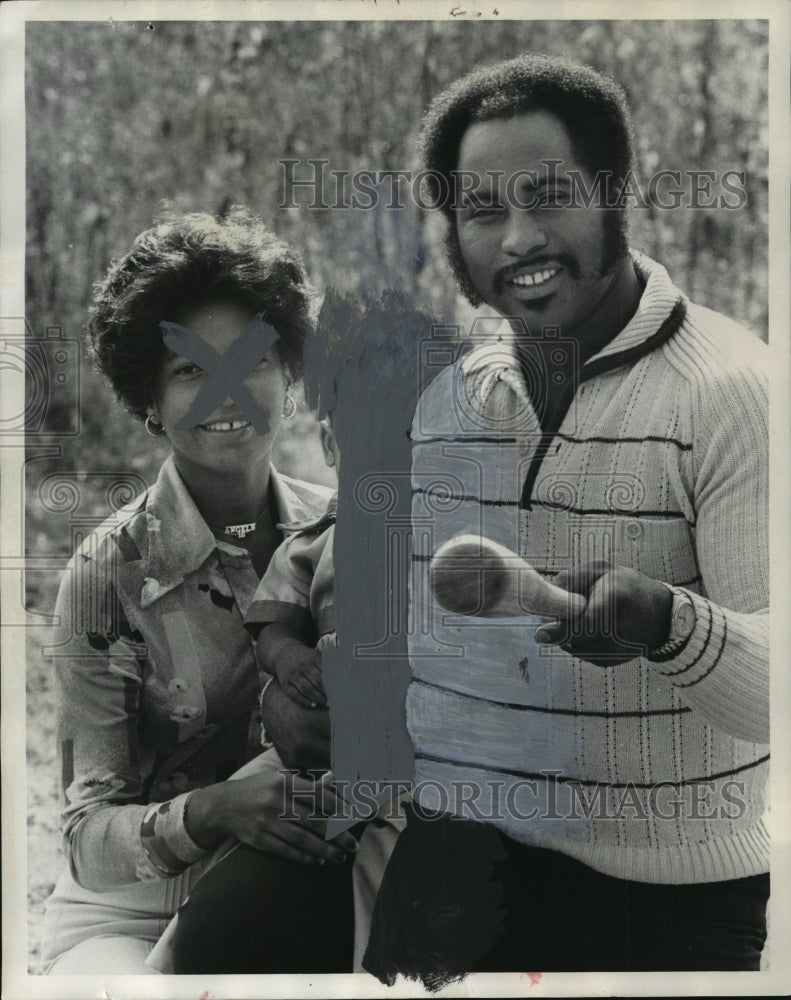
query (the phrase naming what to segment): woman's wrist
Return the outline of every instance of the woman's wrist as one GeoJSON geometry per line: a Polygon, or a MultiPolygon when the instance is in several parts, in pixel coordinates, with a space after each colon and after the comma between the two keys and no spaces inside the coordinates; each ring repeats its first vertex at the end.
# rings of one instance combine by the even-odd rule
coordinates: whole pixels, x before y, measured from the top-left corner
{"type": "Polygon", "coordinates": [[[223,804],[226,782],[197,789],[191,793],[184,812],[184,825],[188,834],[197,845],[206,849],[213,848],[223,840],[228,834],[224,821],[227,814],[223,804]]]}

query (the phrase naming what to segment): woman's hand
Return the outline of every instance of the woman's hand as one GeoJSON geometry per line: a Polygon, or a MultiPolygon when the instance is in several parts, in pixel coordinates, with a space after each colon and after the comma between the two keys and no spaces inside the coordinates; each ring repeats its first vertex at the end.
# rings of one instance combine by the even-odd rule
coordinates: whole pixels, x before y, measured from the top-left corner
{"type": "Polygon", "coordinates": [[[356,851],[357,841],[350,833],[342,833],[331,842],[324,841],[327,817],[338,811],[341,803],[333,791],[327,773],[318,781],[301,777],[283,769],[275,758],[264,769],[245,778],[223,782],[195,791],[189,801],[185,821],[188,833],[199,845],[209,848],[217,845],[229,836],[256,849],[276,854],[298,863],[323,864],[325,860],[343,862],[356,851]]]}
{"type": "Polygon", "coordinates": [[[588,599],[584,610],[576,619],[542,625],[536,631],[536,640],[541,643],[558,645],[572,655],[597,665],[610,666],[628,661],[659,647],[668,639],[673,595],[667,586],[635,570],[602,560],[597,560],[558,574],[553,581],[556,586],[581,594],[588,599]]]}

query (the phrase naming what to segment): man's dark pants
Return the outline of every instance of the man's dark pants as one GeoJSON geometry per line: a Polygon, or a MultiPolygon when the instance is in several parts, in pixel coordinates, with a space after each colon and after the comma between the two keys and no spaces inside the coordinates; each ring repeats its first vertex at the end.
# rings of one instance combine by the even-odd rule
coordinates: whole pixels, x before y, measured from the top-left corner
{"type": "Polygon", "coordinates": [[[395,972],[421,977],[427,985],[437,985],[469,971],[557,971],[758,970],[766,933],[765,911],[769,893],[769,874],[713,883],[664,885],[613,878],[555,851],[517,844],[487,824],[424,813],[416,805],[408,809],[407,827],[397,843],[377,899],[364,967],[383,981],[392,982],[395,972]]]}

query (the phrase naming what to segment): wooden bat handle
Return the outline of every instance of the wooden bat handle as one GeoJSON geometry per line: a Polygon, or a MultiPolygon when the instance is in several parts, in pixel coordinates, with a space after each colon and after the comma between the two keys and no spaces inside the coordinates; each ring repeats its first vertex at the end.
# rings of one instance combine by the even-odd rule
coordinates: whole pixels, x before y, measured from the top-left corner
{"type": "Polygon", "coordinates": [[[482,536],[463,533],[442,544],[434,554],[429,569],[430,584],[436,600],[444,608],[453,613],[486,617],[518,617],[528,615],[543,615],[568,619],[580,613],[586,604],[583,597],[557,587],[540,576],[523,558],[504,546],[482,536]]]}

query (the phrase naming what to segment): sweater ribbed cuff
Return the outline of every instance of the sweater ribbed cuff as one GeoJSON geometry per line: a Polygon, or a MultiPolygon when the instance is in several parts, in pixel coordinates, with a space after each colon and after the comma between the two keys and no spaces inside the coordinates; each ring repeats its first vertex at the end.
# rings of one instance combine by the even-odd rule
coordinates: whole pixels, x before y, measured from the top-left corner
{"type": "Polygon", "coordinates": [[[689,687],[699,682],[715,669],[721,657],[727,638],[727,624],[725,616],[721,609],[715,607],[706,598],[685,590],[694,605],[696,616],[695,626],[687,641],[672,655],[649,654],[647,658],[659,672],[665,675],[678,687],[689,687]]]}

